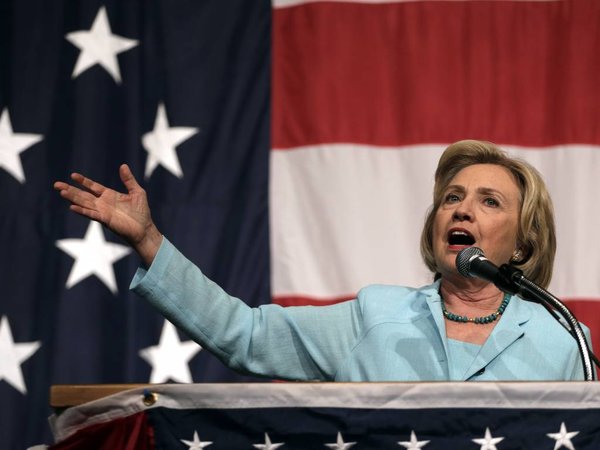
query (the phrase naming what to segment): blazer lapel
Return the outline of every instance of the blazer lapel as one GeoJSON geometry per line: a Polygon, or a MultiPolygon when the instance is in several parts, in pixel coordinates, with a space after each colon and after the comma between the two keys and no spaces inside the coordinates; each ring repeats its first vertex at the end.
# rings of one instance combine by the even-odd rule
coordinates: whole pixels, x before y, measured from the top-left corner
{"type": "Polygon", "coordinates": [[[443,353],[437,351],[437,358],[442,370],[444,373],[444,378],[449,380],[450,373],[448,357],[448,346],[446,334],[445,322],[442,311],[441,304],[442,300],[439,294],[439,279],[430,287],[424,290],[428,307],[431,313],[431,318],[433,321],[437,330],[440,345],[440,349],[443,353]]]}
{"type": "Polygon", "coordinates": [[[482,370],[503,351],[524,334],[521,325],[527,322],[531,316],[531,311],[525,301],[516,296],[513,296],[508,306],[495,327],[464,376],[463,380],[467,380],[482,370]]]}

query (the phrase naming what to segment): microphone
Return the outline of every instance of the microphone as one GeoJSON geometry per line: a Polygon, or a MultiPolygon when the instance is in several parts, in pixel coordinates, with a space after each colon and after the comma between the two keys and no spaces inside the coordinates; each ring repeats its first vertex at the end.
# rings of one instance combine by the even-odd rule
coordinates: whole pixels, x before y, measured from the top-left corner
{"type": "Polygon", "coordinates": [[[468,278],[479,278],[493,283],[502,290],[511,294],[515,294],[519,292],[519,288],[514,279],[515,271],[521,272],[511,267],[509,272],[507,264],[499,267],[487,259],[481,249],[477,247],[469,247],[460,251],[456,258],[456,266],[459,273],[468,278]]]}
{"type": "Polygon", "coordinates": [[[483,251],[477,247],[468,247],[459,252],[456,258],[456,266],[460,274],[468,278],[472,278],[475,277],[484,279],[492,282],[498,268],[485,257],[483,251]]]}

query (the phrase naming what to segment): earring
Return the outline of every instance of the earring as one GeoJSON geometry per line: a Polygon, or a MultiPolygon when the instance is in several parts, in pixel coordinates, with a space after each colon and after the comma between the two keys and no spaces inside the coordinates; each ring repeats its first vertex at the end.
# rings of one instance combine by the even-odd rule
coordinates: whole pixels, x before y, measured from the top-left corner
{"type": "Polygon", "coordinates": [[[511,263],[519,263],[522,261],[522,257],[523,257],[521,249],[517,249],[513,254],[510,260],[511,263]]]}

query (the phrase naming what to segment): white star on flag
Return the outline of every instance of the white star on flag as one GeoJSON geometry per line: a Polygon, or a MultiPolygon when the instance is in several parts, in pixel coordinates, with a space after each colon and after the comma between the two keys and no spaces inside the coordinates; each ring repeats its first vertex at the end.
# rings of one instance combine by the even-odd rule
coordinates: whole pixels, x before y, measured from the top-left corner
{"type": "Polygon", "coordinates": [[[21,153],[36,143],[43,139],[42,135],[26,133],[14,133],[10,119],[8,108],[4,108],[0,117],[0,167],[2,167],[21,183],[25,183],[25,177],[20,156],[21,153]]]}
{"type": "Polygon", "coordinates": [[[165,319],[158,345],[145,348],[139,351],[139,355],[151,365],[152,369],[149,383],[162,383],[171,380],[183,383],[189,383],[193,382],[188,363],[202,348],[193,341],[180,342],[175,326],[165,319]]]}
{"type": "Polygon", "coordinates": [[[83,239],[61,239],[56,242],[57,247],[75,259],[74,263],[66,283],[66,288],[70,288],[79,282],[91,275],[96,275],[115,295],[118,291],[113,266],[115,262],[127,255],[132,251],[129,247],[119,244],[108,242],[105,240],[101,225],[97,222],[91,221],[87,229],[83,239]]]}
{"type": "Polygon", "coordinates": [[[99,10],[89,31],[77,31],[69,33],[64,37],[81,50],[72,74],[72,78],[76,78],[80,74],[89,68],[97,64],[104,68],[113,78],[118,83],[122,82],[117,57],[116,55],[139,45],[137,40],[125,38],[112,33],[108,19],[106,9],[103,5],[99,10]]]}
{"type": "Polygon", "coordinates": [[[573,444],[570,439],[579,434],[580,431],[568,432],[566,426],[564,422],[562,422],[560,427],[560,431],[557,433],[548,433],[547,435],[548,437],[556,440],[554,450],[557,450],[563,446],[570,450],[576,450],[573,444]]]}
{"type": "Polygon", "coordinates": [[[324,444],[328,447],[335,450],[344,450],[348,449],[356,444],[356,442],[353,442],[345,443],[342,436],[340,432],[338,431],[337,435],[337,439],[336,443],[332,443],[324,444]]]}
{"type": "Polygon", "coordinates": [[[485,434],[484,438],[472,439],[473,442],[481,445],[480,450],[497,450],[496,444],[504,440],[504,437],[494,438],[491,434],[489,428],[486,428],[485,434]]]}
{"type": "Polygon", "coordinates": [[[414,431],[415,430],[411,431],[410,441],[402,441],[398,442],[398,445],[403,447],[409,450],[416,450],[420,449],[426,445],[430,442],[429,440],[423,441],[418,441],[414,431]]]}
{"type": "Polygon", "coordinates": [[[265,443],[263,444],[253,444],[253,448],[254,447],[261,450],[274,450],[280,447],[286,443],[272,443],[268,434],[266,432],[265,434],[265,443]]]}
{"type": "Polygon", "coordinates": [[[145,170],[145,178],[149,178],[159,163],[170,172],[179,178],[183,178],[183,173],[181,167],[175,148],[181,143],[188,139],[199,131],[198,128],[188,127],[170,127],[167,117],[165,105],[161,102],[158,107],[153,131],[143,134],[142,142],[143,146],[148,153],[145,170]]]}
{"type": "Polygon", "coordinates": [[[0,323],[0,380],[3,379],[24,395],[27,393],[22,371],[21,364],[29,358],[32,354],[36,352],[41,345],[39,341],[24,343],[15,343],[13,337],[9,322],[7,316],[2,316],[0,323]]]}
{"type": "Polygon", "coordinates": [[[212,445],[213,442],[202,442],[199,438],[197,431],[194,431],[193,441],[190,441],[182,439],[180,441],[186,445],[189,446],[188,450],[200,450],[208,446],[212,445]]]}

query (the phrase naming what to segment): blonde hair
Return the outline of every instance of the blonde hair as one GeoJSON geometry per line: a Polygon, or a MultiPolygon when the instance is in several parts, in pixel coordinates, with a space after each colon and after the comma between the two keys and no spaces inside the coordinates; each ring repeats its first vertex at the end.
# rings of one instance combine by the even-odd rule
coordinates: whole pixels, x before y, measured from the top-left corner
{"type": "Polygon", "coordinates": [[[526,161],[511,157],[493,143],[473,140],[463,140],[450,145],[441,156],[435,174],[435,183],[433,193],[433,204],[426,218],[421,237],[421,253],[426,266],[439,277],[433,250],[433,227],[435,216],[442,202],[444,192],[451,181],[462,169],[475,164],[494,164],[508,169],[513,175],[521,193],[521,203],[516,243],[521,257],[511,259],[510,263],[524,272],[526,277],[543,287],[547,287],[551,280],[556,247],[555,228],[552,201],[540,173],[526,161]]]}

